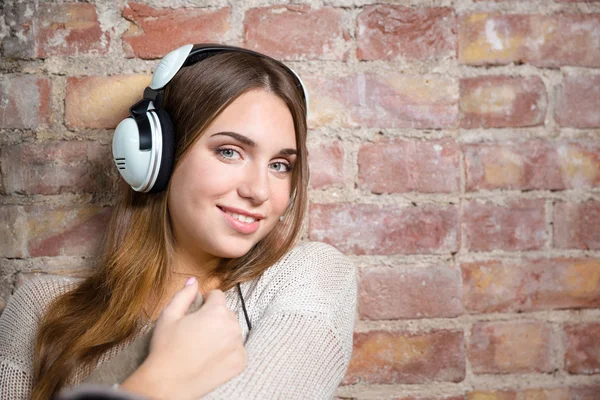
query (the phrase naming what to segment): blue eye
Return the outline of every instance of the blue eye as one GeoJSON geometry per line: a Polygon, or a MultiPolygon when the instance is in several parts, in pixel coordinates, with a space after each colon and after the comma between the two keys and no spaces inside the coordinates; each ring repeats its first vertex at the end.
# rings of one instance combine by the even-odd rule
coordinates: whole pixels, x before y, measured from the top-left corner
{"type": "Polygon", "coordinates": [[[282,162],[276,162],[271,165],[273,165],[277,164],[285,166],[285,171],[277,170],[277,172],[282,173],[287,173],[291,172],[292,168],[290,164],[282,162]]]}
{"type": "MultiPolygon", "coordinates": [[[[240,152],[232,148],[226,147],[222,147],[215,149],[215,151],[219,157],[225,160],[233,160],[237,159],[233,157],[233,153],[237,153],[241,157],[240,152]],[[225,153],[230,152],[232,153],[225,153]]],[[[293,166],[289,163],[281,161],[278,161],[271,164],[272,165],[282,165],[286,168],[283,171],[278,168],[275,169],[277,173],[284,174],[288,174],[292,172],[293,166]]]]}
{"type": "Polygon", "coordinates": [[[239,152],[236,150],[229,148],[219,148],[215,150],[224,158],[228,159],[232,159],[232,157],[224,156],[223,153],[227,151],[237,153],[239,156],[239,152]]]}

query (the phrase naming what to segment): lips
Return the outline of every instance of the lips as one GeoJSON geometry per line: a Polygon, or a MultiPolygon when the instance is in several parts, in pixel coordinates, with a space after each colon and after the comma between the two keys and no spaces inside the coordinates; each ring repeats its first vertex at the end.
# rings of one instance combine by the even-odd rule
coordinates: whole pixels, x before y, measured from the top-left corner
{"type": "Polygon", "coordinates": [[[239,232],[245,234],[250,234],[255,232],[259,229],[260,220],[255,220],[254,222],[250,223],[243,222],[234,217],[226,212],[219,206],[217,206],[220,210],[226,221],[230,227],[239,232]]]}
{"type": "Polygon", "coordinates": [[[220,205],[216,205],[223,211],[243,215],[245,216],[255,218],[253,219],[260,220],[265,218],[265,216],[264,215],[250,212],[248,212],[244,210],[233,207],[224,206],[220,205]]]}

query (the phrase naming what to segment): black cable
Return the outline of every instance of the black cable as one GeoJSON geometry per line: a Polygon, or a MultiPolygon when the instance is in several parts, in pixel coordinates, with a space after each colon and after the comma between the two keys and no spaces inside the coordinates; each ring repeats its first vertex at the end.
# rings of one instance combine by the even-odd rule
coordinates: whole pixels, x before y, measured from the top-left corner
{"type": "Polygon", "coordinates": [[[249,318],[247,314],[247,312],[244,300],[242,294],[240,284],[239,282],[237,285],[240,298],[241,298],[243,310],[248,327],[249,332],[251,330],[251,326],[249,318]]]}

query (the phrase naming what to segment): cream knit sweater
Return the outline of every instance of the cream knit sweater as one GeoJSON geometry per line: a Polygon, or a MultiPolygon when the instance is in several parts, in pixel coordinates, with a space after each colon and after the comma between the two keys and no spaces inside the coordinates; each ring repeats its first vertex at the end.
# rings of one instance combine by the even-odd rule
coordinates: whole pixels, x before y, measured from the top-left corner
{"type": "MultiPolygon", "coordinates": [[[[355,265],[333,246],[320,242],[305,242],[298,245],[256,279],[240,284],[252,328],[249,334],[236,286],[225,292],[228,308],[237,315],[248,357],[246,370],[201,398],[204,399],[330,399],[346,373],[352,351],[357,291],[355,265]]],[[[32,368],[35,336],[41,316],[52,299],[73,287],[81,280],[47,275],[27,281],[10,298],[0,318],[0,399],[29,399],[32,388],[32,368]]],[[[79,384],[90,373],[80,369],[71,377],[69,387],[79,384]]],[[[126,345],[122,343],[101,356],[98,366],[118,353],[126,345]]],[[[137,337],[149,329],[148,324],[139,332],[137,337]]]]}

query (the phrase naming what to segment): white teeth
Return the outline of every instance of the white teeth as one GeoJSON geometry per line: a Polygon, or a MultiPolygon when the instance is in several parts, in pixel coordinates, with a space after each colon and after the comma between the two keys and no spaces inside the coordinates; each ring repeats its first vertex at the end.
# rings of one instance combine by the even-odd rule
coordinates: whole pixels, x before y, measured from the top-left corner
{"type": "Polygon", "coordinates": [[[247,223],[251,223],[255,221],[255,218],[246,216],[225,211],[226,213],[243,222],[247,223]]]}

